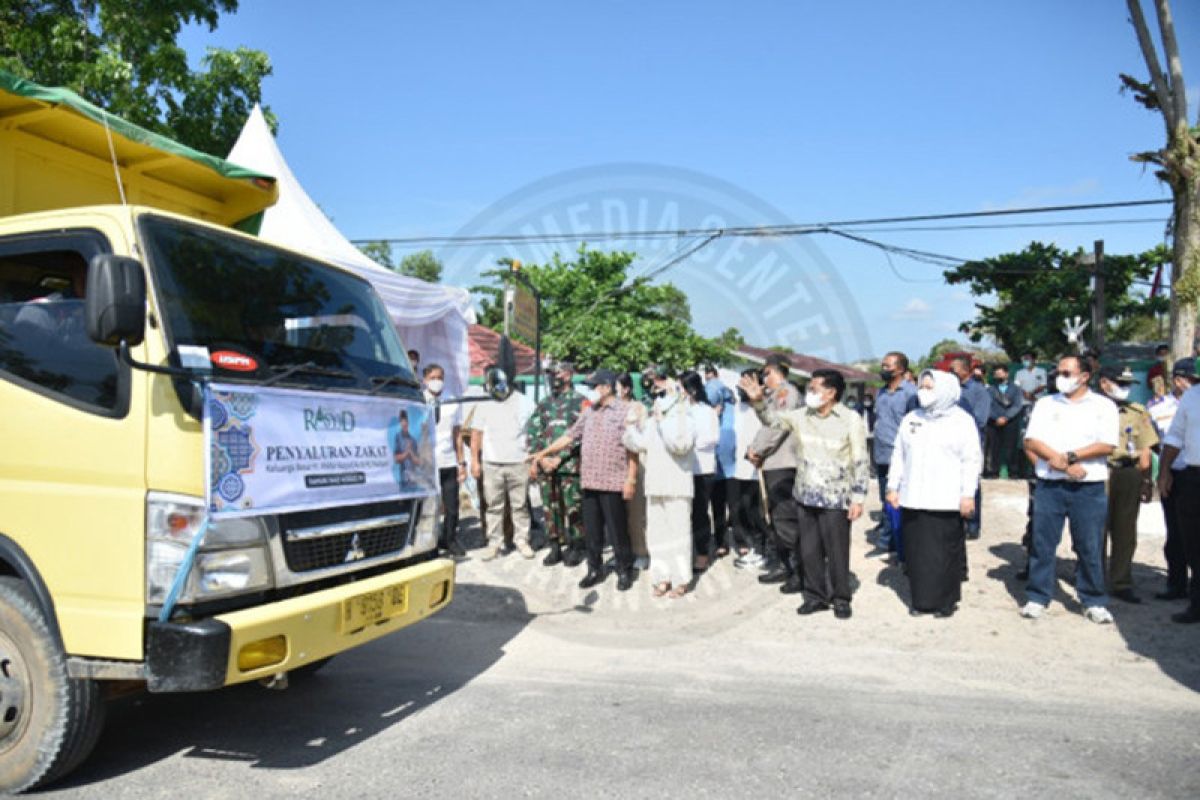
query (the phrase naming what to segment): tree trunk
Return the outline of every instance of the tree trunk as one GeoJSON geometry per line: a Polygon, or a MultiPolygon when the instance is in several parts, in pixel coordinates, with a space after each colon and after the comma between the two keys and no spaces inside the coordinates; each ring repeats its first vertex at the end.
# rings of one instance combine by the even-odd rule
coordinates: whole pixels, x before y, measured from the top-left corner
{"type": "Polygon", "coordinates": [[[1200,298],[1200,192],[1196,179],[1178,182],[1173,188],[1175,199],[1171,310],[1171,360],[1195,356],[1195,334],[1198,305],[1200,298]]]}

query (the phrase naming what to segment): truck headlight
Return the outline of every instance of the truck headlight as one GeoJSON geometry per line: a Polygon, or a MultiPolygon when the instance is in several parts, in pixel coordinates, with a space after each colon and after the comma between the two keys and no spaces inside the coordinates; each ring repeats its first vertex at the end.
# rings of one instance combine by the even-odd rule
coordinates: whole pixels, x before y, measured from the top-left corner
{"type": "Polygon", "coordinates": [[[412,546],[414,551],[418,553],[436,549],[438,536],[438,527],[441,515],[441,500],[440,495],[431,495],[418,500],[418,517],[415,525],[412,546]]]}
{"type": "MultiPolygon", "coordinates": [[[[268,532],[262,520],[257,518],[237,518],[210,523],[201,543],[190,573],[177,602],[186,603],[271,588],[272,572],[267,548],[268,532]]],[[[146,530],[146,601],[148,605],[162,605],[190,546],[206,519],[204,505],[198,498],[152,492],[147,495],[146,530]]]]}

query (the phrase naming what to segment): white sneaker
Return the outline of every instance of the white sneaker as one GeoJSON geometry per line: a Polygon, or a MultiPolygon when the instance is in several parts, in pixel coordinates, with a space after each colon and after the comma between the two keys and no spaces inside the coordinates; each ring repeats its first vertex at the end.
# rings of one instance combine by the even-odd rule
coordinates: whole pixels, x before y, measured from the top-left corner
{"type": "Polygon", "coordinates": [[[742,568],[751,568],[761,566],[765,560],[763,556],[753,551],[735,559],[733,563],[735,567],[742,568]]]}
{"type": "Polygon", "coordinates": [[[1046,609],[1045,605],[1029,600],[1021,610],[1021,616],[1028,619],[1038,619],[1046,609]]]}
{"type": "Polygon", "coordinates": [[[1094,606],[1088,608],[1085,613],[1085,617],[1090,621],[1097,624],[1109,624],[1113,622],[1114,618],[1107,608],[1100,606],[1094,606]]]}
{"type": "Polygon", "coordinates": [[[516,543],[516,549],[521,556],[526,559],[534,559],[535,553],[528,542],[521,541],[516,543]]]}
{"type": "Polygon", "coordinates": [[[479,556],[481,561],[491,561],[498,557],[501,549],[497,546],[489,546],[482,550],[479,556]]]}

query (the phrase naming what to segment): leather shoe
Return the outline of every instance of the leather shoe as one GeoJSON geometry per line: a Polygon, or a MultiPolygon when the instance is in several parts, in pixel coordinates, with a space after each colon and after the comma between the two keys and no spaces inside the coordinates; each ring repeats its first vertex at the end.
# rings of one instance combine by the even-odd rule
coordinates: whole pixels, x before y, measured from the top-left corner
{"type": "Polygon", "coordinates": [[[843,620],[851,618],[852,614],[852,610],[849,602],[843,601],[835,601],[833,605],[834,613],[835,617],[843,620]]]}
{"type": "Polygon", "coordinates": [[[783,583],[790,577],[790,573],[786,568],[779,566],[772,570],[759,576],[757,581],[762,584],[783,583]]]}
{"type": "Polygon", "coordinates": [[[779,591],[783,594],[799,594],[802,590],[802,584],[798,575],[792,574],[787,578],[786,582],[780,586],[779,591]]]}
{"type": "Polygon", "coordinates": [[[617,590],[623,592],[629,590],[632,586],[634,582],[634,574],[633,570],[627,570],[618,573],[617,590]]]}
{"type": "Polygon", "coordinates": [[[446,549],[447,554],[453,557],[462,558],[466,556],[466,550],[457,542],[452,542],[446,549]]]}
{"type": "Polygon", "coordinates": [[[978,529],[967,529],[965,537],[968,540],[979,540],[981,537],[981,531],[978,529]]]}
{"type": "Polygon", "coordinates": [[[562,550],[559,542],[555,540],[550,542],[548,555],[542,561],[543,566],[551,567],[559,564],[563,561],[562,554],[562,550]]]}
{"type": "Polygon", "coordinates": [[[957,606],[953,604],[933,612],[935,617],[944,619],[952,617],[957,612],[957,606]]]}
{"type": "Polygon", "coordinates": [[[1167,601],[1172,601],[1186,599],[1188,598],[1188,594],[1186,590],[1180,589],[1169,589],[1163,592],[1155,594],[1155,599],[1167,601]]]}
{"type": "Polygon", "coordinates": [[[1112,593],[1113,597],[1124,602],[1132,604],[1142,604],[1142,599],[1130,588],[1119,590],[1112,593]]]}
{"type": "Polygon", "coordinates": [[[578,587],[582,589],[586,589],[591,588],[604,582],[606,576],[604,572],[593,572],[589,571],[587,575],[579,582],[578,587]]]}
{"type": "Polygon", "coordinates": [[[797,610],[797,614],[804,616],[829,609],[828,605],[824,603],[816,601],[805,601],[797,610]]]}
{"type": "Polygon", "coordinates": [[[1189,608],[1184,611],[1172,615],[1171,620],[1176,623],[1189,624],[1200,623],[1200,609],[1194,608],[1189,608]]]}

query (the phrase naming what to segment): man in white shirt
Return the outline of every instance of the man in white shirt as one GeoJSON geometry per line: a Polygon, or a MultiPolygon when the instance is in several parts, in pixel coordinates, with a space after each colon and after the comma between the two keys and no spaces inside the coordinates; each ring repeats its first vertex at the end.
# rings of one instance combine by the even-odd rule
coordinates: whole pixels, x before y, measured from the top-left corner
{"type": "Polygon", "coordinates": [[[1069,520],[1073,547],[1077,555],[1076,590],[1087,619],[1100,624],[1113,622],[1107,604],[1103,563],[1103,542],[1107,511],[1105,483],[1108,477],[1107,458],[1119,442],[1119,418],[1117,405],[1087,388],[1092,377],[1088,363],[1075,354],[1059,360],[1056,382],[1058,393],[1036,401],[1026,432],[1025,447],[1031,457],[1036,457],[1037,484],[1034,499],[1033,537],[1026,592],[1028,600],[1021,613],[1032,620],[1042,615],[1053,596],[1057,550],[1065,522],[1069,520]]]}
{"type": "Polygon", "coordinates": [[[484,501],[488,509],[486,516],[487,545],[480,558],[486,561],[498,556],[504,539],[504,510],[506,498],[511,512],[514,545],[523,558],[531,559],[535,555],[529,541],[531,524],[528,502],[529,471],[526,462],[526,425],[532,409],[522,394],[510,391],[506,399],[480,403],[475,412],[471,441],[473,478],[481,482],[484,501]]]}
{"type": "MultiPolygon", "coordinates": [[[[1173,499],[1176,526],[1182,542],[1188,568],[1191,574],[1188,584],[1188,609],[1171,616],[1173,621],[1188,624],[1200,622],[1200,386],[1194,385],[1179,399],[1179,406],[1163,443],[1159,482],[1161,496],[1173,499]]],[[[1195,364],[1193,360],[1192,369],[1197,375],[1195,364]]]]}
{"type": "Polygon", "coordinates": [[[457,540],[459,513],[459,488],[465,477],[465,461],[463,457],[461,434],[463,414],[462,404],[437,405],[444,388],[444,368],[438,364],[431,363],[423,369],[423,381],[427,402],[435,407],[436,427],[435,462],[438,470],[443,510],[443,523],[438,545],[442,551],[456,557],[464,557],[465,551],[457,540]]]}

